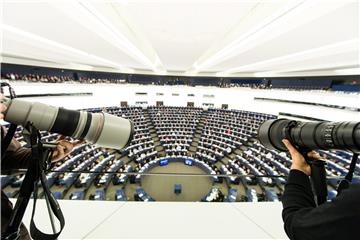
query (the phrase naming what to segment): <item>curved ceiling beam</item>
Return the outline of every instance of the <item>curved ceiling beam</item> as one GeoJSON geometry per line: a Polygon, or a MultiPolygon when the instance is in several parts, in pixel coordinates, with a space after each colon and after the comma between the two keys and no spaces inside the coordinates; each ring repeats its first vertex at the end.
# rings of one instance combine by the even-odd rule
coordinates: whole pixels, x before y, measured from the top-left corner
{"type": "Polygon", "coordinates": [[[35,44],[44,48],[50,47],[52,50],[63,51],[68,52],[66,53],[77,55],[83,57],[92,59],[120,70],[121,71],[131,71],[133,69],[127,68],[120,64],[112,61],[83,51],[69,46],[40,36],[17,28],[6,24],[1,24],[0,27],[2,32],[6,34],[11,34],[15,35],[17,39],[22,39],[22,41],[31,42],[29,43],[35,44]]]}
{"type": "MultiPolygon", "coordinates": [[[[330,56],[348,52],[354,52],[359,51],[359,39],[355,38],[350,40],[328,45],[299,52],[262,61],[251,64],[241,66],[224,71],[225,74],[233,73],[238,72],[256,72],[262,68],[273,68],[279,65],[287,63],[302,61],[312,59],[318,57],[330,56]]],[[[291,70],[289,69],[286,71],[296,71],[295,69],[291,70]]],[[[352,63],[356,65],[356,62],[352,63]]],[[[316,68],[321,68],[320,66],[316,68]]]]}
{"type": "Polygon", "coordinates": [[[236,39],[205,59],[200,59],[193,64],[193,69],[198,72],[202,70],[205,70],[215,65],[240,54],[255,48],[259,45],[271,40],[289,31],[312,21],[349,3],[346,1],[339,1],[331,2],[331,4],[324,4],[324,1],[289,1],[289,4],[279,10],[269,17],[266,18],[247,32],[243,33],[240,37],[236,39]],[[306,13],[306,17],[304,17],[304,13],[306,13]]]}

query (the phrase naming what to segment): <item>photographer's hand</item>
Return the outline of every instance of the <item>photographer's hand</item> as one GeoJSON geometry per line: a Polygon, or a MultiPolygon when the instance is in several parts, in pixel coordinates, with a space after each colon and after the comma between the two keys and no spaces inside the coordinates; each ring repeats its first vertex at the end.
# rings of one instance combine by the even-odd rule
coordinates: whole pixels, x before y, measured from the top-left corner
{"type": "MultiPolygon", "coordinates": [[[[6,105],[2,104],[0,104],[0,120],[4,118],[3,112],[7,109],[6,105]]],[[[0,99],[3,99],[4,97],[4,95],[2,94],[0,94],[0,99]]]]}
{"type": "MultiPolygon", "coordinates": [[[[292,160],[292,162],[291,169],[295,169],[303,172],[308,176],[312,175],[311,174],[311,169],[310,165],[306,162],[304,156],[291,144],[289,140],[285,139],[281,140],[288,150],[291,156],[292,160]]],[[[308,153],[309,158],[310,157],[314,157],[316,153],[315,151],[312,151],[308,153]]]]}
{"type": "MultiPolygon", "coordinates": [[[[285,139],[282,140],[283,143],[287,148],[291,156],[292,160],[292,162],[291,169],[295,169],[303,172],[310,177],[311,173],[311,169],[310,165],[306,162],[304,156],[293,146],[289,140],[285,139]]],[[[310,159],[314,160],[325,161],[325,159],[321,157],[319,153],[313,150],[309,152],[308,151],[307,155],[310,159]]]]}
{"type": "Polygon", "coordinates": [[[62,138],[61,138],[57,141],[57,145],[56,148],[53,153],[51,161],[54,162],[61,160],[67,156],[72,152],[73,148],[85,142],[80,140],[73,142],[71,142],[62,138]]]}

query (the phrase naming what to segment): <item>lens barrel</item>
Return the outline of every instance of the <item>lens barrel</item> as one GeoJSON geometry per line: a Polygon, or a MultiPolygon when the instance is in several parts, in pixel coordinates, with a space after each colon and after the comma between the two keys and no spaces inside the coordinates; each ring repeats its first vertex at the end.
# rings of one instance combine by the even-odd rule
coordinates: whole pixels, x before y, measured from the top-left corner
{"type": "Polygon", "coordinates": [[[262,123],[259,128],[258,133],[258,138],[261,143],[266,147],[270,149],[275,149],[281,151],[286,151],[286,147],[282,144],[282,139],[286,138],[285,129],[285,127],[292,121],[285,119],[276,119],[272,120],[269,120],[262,123]]]}
{"type": "Polygon", "coordinates": [[[288,151],[282,142],[283,138],[289,139],[293,144],[299,148],[308,149],[324,149],[322,150],[337,149],[346,150],[354,152],[360,152],[360,122],[304,122],[285,119],[266,120],[259,128],[258,131],[258,139],[266,148],[282,151],[288,151]]]}
{"type": "Polygon", "coordinates": [[[99,146],[108,148],[121,149],[129,145],[133,137],[134,128],[133,123],[129,120],[106,113],[92,113],[81,111],[70,110],[47,105],[42,103],[30,102],[17,99],[13,99],[8,102],[4,120],[19,125],[26,125],[27,122],[32,122],[34,126],[40,130],[48,131],[72,137],[78,139],[84,139],[91,143],[99,146]]]}

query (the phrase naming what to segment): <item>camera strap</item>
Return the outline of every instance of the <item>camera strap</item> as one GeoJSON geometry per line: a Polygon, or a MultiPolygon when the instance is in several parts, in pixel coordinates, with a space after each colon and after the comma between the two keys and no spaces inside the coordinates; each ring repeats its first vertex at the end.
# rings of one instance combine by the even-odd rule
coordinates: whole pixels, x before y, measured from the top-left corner
{"type": "Polygon", "coordinates": [[[24,138],[31,147],[31,154],[29,160],[28,158],[30,164],[20,188],[18,197],[11,215],[6,231],[2,234],[1,239],[12,240],[19,239],[19,229],[30,198],[33,193],[33,208],[30,225],[30,233],[32,238],[42,240],[55,240],[59,236],[65,225],[65,220],[61,210],[56,200],[49,189],[46,179],[45,170],[49,155],[49,149],[43,147],[40,133],[30,122],[24,127],[23,134],[24,138]],[[36,205],[38,194],[39,181],[41,182],[49,212],[53,228],[54,234],[47,234],[40,231],[36,226],[34,222],[34,217],[36,209],[36,205]],[[53,217],[52,212],[60,222],[60,231],[55,233],[55,228],[53,225],[53,217]]]}
{"type": "Polygon", "coordinates": [[[359,155],[360,154],[354,153],[353,154],[349,170],[346,176],[345,175],[345,179],[341,180],[340,184],[339,184],[337,189],[338,193],[337,196],[339,196],[343,190],[349,188],[351,182],[353,177],[353,174],[355,170],[356,165],[359,155]]]}
{"type": "Polygon", "coordinates": [[[57,233],[51,234],[44,233],[39,230],[36,226],[34,220],[34,216],[36,208],[37,195],[38,189],[38,182],[34,183],[35,184],[34,188],[33,203],[33,208],[30,225],[30,233],[32,237],[32,238],[42,240],[54,240],[58,238],[58,237],[61,233],[65,225],[65,220],[59,205],[57,201],[49,189],[48,185],[46,183],[46,177],[44,172],[42,172],[40,177],[40,181],[43,189],[44,190],[45,200],[49,203],[51,210],[59,221],[60,225],[60,229],[57,233]]]}
{"type": "Polygon", "coordinates": [[[7,133],[3,139],[3,136],[4,130],[1,126],[1,140],[2,138],[1,147],[1,151],[2,155],[1,158],[2,160],[5,155],[5,153],[11,142],[16,131],[17,127],[18,126],[14,124],[10,124],[10,126],[7,132],[7,133]]]}
{"type": "MultiPolygon", "coordinates": [[[[39,154],[39,152],[45,152],[42,145],[36,147],[32,146],[32,156],[33,160],[37,160],[39,165],[37,174],[37,178],[34,182],[33,201],[33,209],[30,224],[30,233],[32,238],[42,240],[54,240],[58,238],[62,231],[65,225],[65,220],[59,205],[57,201],[51,192],[47,183],[46,176],[44,171],[47,161],[49,154],[39,154]],[[60,229],[57,233],[51,234],[44,233],[37,228],[34,221],[34,217],[36,209],[36,204],[38,196],[38,192],[39,180],[44,192],[45,200],[50,207],[49,212],[51,218],[53,213],[58,220],[60,224],[60,229]],[[50,208],[53,211],[50,214],[50,208]]],[[[54,232],[55,230],[53,225],[54,232]]]]}
{"type": "Polygon", "coordinates": [[[320,205],[326,202],[328,192],[327,188],[326,179],[326,171],[325,169],[326,161],[317,160],[315,161],[311,161],[311,180],[316,196],[316,200],[318,205],[320,205]]]}

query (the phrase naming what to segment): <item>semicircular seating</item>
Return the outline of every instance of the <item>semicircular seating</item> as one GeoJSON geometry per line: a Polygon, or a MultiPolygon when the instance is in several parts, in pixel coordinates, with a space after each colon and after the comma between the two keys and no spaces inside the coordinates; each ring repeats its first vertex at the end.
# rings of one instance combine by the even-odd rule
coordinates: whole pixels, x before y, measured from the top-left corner
{"type": "MultiPolygon", "coordinates": [[[[110,107],[85,109],[91,112],[105,111],[111,114],[131,119],[133,121],[135,130],[134,137],[129,146],[121,151],[99,148],[87,143],[80,145],[68,156],[55,164],[47,175],[48,184],[54,192],[59,192],[58,196],[71,196],[75,199],[81,199],[83,194],[70,194],[81,191],[86,192],[92,186],[103,189],[106,195],[108,186],[121,186],[123,190],[128,182],[135,183],[140,182],[141,174],[158,165],[163,158],[172,161],[176,159],[190,159],[207,173],[229,175],[229,177],[213,177],[214,182],[221,182],[224,178],[230,189],[242,184],[249,193],[249,199],[253,194],[252,187],[258,184],[265,197],[266,190],[273,191],[275,187],[280,195],[291,165],[291,160],[286,153],[267,149],[256,140],[257,130],[261,122],[277,117],[273,115],[238,110],[206,109],[191,107],[160,107],[150,106],[148,107],[110,107]],[[132,172],[140,174],[131,176],[132,172]],[[260,175],[266,177],[256,177],[260,175]]],[[[329,177],[337,178],[346,174],[350,163],[351,155],[343,151],[319,151],[322,155],[326,156],[329,160],[326,170],[329,177]]],[[[23,179],[23,175],[19,175],[12,178],[7,178],[5,182],[9,193],[17,191],[23,179]]],[[[41,131],[43,142],[54,142],[60,135],[41,131]]],[[[27,145],[21,133],[23,127],[18,127],[15,137],[23,146],[27,145]]],[[[333,189],[337,184],[336,180],[328,182],[333,189]]],[[[356,164],[356,174],[360,174],[360,165],[356,164]]],[[[234,199],[234,191],[233,190],[227,199],[234,199]]],[[[124,199],[121,193],[119,198],[124,199]]],[[[237,195],[241,194],[237,190],[237,195]]],[[[97,196],[94,191],[93,195],[97,196]]]]}

